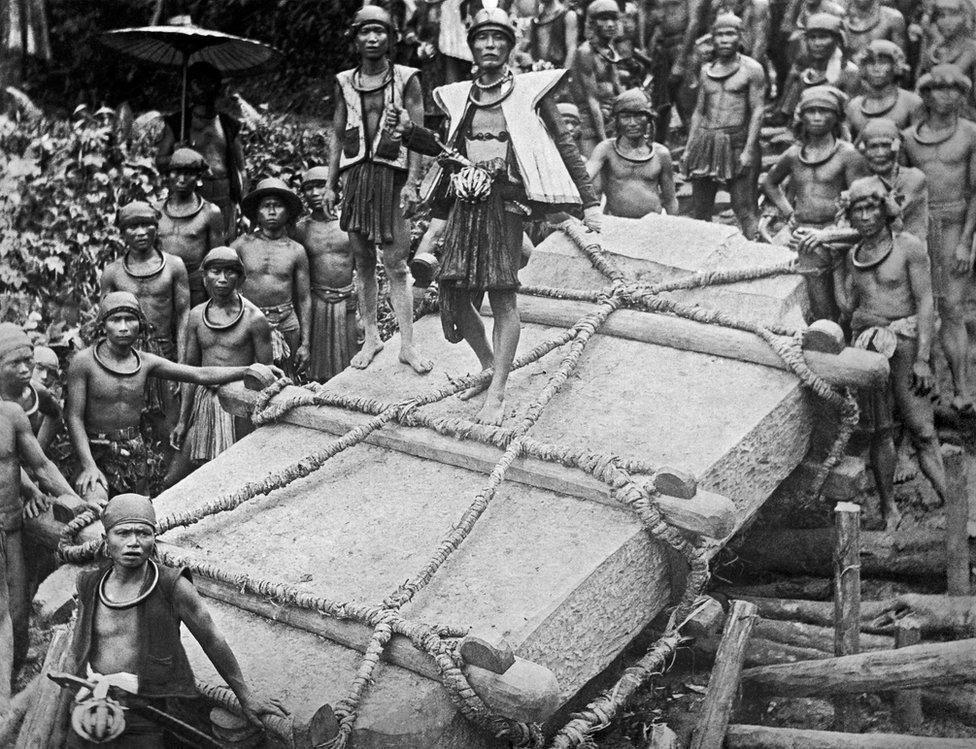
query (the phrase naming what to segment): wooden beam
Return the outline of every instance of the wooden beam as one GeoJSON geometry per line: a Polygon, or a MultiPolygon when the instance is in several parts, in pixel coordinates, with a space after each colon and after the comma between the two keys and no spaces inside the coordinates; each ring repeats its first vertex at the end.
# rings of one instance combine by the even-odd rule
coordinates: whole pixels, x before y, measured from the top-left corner
{"type": "Polygon", "coordinates": [[[788,728],[778,728],[750,725],[730,725],[726,734],[725,749],[972,749],[972,739],[952,739],[884,733],[868,734],[855,734],[788,728]]]}
{"type": "Polygon", "coordinates": [[[691,749],[721,749],[723,741],[738,691],[741,672],[747,643],[757,618],[755,605],[737,600],[732,605],[710,677],[701,714],[691,740],[691,749]]]}
{"type": "MultiPolygon", "coordinates": [[[[503,451],[495,447],[468,440],[458,440],[426,430],[391,424],[369,435],[364,442],[403,453],[487,474],[493,470],[503,451]]],[[[735,504],[725,497],[699,488],[693,498],[687,499],[660,494],[655,500],[666,520],[680,529],[713,538],[724,538],[735,529],[735,504]]],[[[584,472],[529,457],[522,457],[515,460],[506,473],[507,480],[617,507],[619,503],[612,499],[607,485],[584,472]]],[[[283,416],[284,422],[338,435],[342,435],[360,425],[366,417],[337,407],[295,408],[283,416]]],[[[220,388],[220,401],[224,409],[239,416],[248,415],[257,395],[236,384],[220,388]]],[[[280,397],[286,398],[299,392],[298,388],[287,387],[280,397]]],[[[661,481],[666,489],[669,483],[661,481]]]]}
{"type": "MultiPolygon", "coordinates": [[[[731,599],[748,601],[756,605],[759,615],[765,620],[775,620],[808,624],[823,627],[832,627],[834,622],[834,602],[799,600],[780,598],[767,598],[737,594],[733,589],[726,593],[731,599]]],[[[862,601],[860,605],[862,622],[861,632],[885,633],[890,631],[890,627],[866,627],[863,621],[878,617],[888,608],[890,601],[862,601]]]]}
{"type": "Polygon", "coordinates": [[[64,732],[66,717],[63,713],[71,693],[47,678],[46,674],[53,672],[74,672],[75,666],[74,657],[71,651],[73,624],[66,624],[55,627],[41,671],[41,680],[38,685],[32,702],[25,716],[14,749],[41,749],[51,746],[63,746],[63,738],[57,739],[64,732]]]}
{"type": "MultiPolygon", "coordinates": [[[[482,699],[496,711],[518,720],[545,721],[559,706],[559,688],[556,678],[549,669],[514,655],[514,663],[501,674],[471,664],[465,668],[472,686],[482,699]]],[[[373,629],[354,621],[346,621],[320,615],[316,612],[288,605],[282,605],[201,575],[195,575],[194,585],[201,594],[274,621],[278,621],[322,637],[365,654],[373,629]]],[[[400,635],[394,635],[385,649],[382,659],[436,682],[441,683],[440,672],[431,656],[416,649],[410,640],[400,635]]]]}
{"type": "MultiPolygon", "coordinates": [[[[894,696],[894,719],[900,729],[909,733],[917,733],[921,728],[923,721],[921,698],[921,691],[917,689],[899,691],[894,696]]],[[[916,645],[921,641],[921,624],[914,616],[907,616],[896,622],[895,637],[895,648],[901,648],[916,645]]]]}
{"type": "MultiPolygon", "coordinates": [[[[860,561],[859,557],[860,505],[848,502],[839,502],[835,507],[835,527],[836,535],[834,581],[834,656],[844,656],[859,653],[860,617],[860,561]]],[[[856,731],[860,726],[856,701],[840,698],[834,701],[834,728],[843,731],[856,731]]]]}
{"type": "Polygon", "coordinates": [[[772,693],[779,697],[807,696],[817,694],[854,694],[958,683],[973,680],[976,676],[976,638],[952,642],[922,644],[894,650],[870,652],[832,658],[745,669],[742,676],[745,685],[765,693],[772,693]]]}
{"type": "MultiPolygon", "coordinates": [[[[699,323],[678,317],[622,308],[609,317],[600,330],[601,334],[744,361],[784,370],[789,369],[766,343],[752,333],[714,325],[699,323]]],[[[845,348],[839,355],[807,350],[805,358],[810,369],[833,385],[842,386],[875,387],[886,383],[889,371],[888,362],[882,355],[861,349],[845,348]]],[[[594,309],[593,303],[519,295],[518,304],[522,321],[569,328],[594,309]]]]}
{"type": "Polygon", "coordinates": [[[947,495],[945,499],[946,559],[947,593],[951,596],[969,596],[971,592],[970,583],[970,576],[972,564],[970,559],[968,531],[969,509],[968,463],[971,459],[961,449],[957,448],[958,452],[954,451],[944,457],[947,477],[947,495]]]}

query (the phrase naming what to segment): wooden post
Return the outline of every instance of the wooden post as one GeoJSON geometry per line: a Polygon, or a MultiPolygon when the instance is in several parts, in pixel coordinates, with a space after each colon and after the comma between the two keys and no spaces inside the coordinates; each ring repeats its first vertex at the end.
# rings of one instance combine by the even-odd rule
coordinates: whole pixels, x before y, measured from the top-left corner
{"type": "Polygon", "coordinates": [[[946,455],[947,495],[945,499],[946,509],[946,539],[947,591],[950,596],[970,596],[970,576],[971,564],[967,526],[969,518],[967,468],[968,458],[965,453],[953,451],[946,455]]]}
{"type": "MultiPolygon", "coordinates": [[[[836,546],[835,550],[834,597],[834,652],[836,656],[852,655],[859,652],[860,615],[860,554],[859,532],[861,507],[855,503],[839,502],[835,507],[836,546]]],[[[859,723],[857,707],[854,700],[847,698],[835,699],[835,728],[840,731],[857,732],[859,723]]]]}
{"type": "Polygon", "coordinates": [[[777,728],[754,725],[731,725],[725,743],[725,749],[816,749],[969,749],[972,745],[972,739],[966,738],[959,739],[884,733],[849,734],[825,731],[785,728],[777,728]]]}
{"type": "Polygon", "coordinates": [[[14,749],[44,749],[49,746],[62,746],[64,741],[55,738],[63,733],[66,716],[62,715],[62,707],[65,703],[66,691],[46,677],[47,672],[74,672],[74,660],[71,648],[73,629],[72,624],[56,626],[41,671],[41,677],[34,694],[34,698],[25,716],[14,749]]]}
{"type": "MultiPolygon", "coordinates": [[[[921,692],[917,689],[898,691],[894,698],[894,717],[900,729],[909,733],[919,733],[923,720],[921,701],[921,692]]],[[[918,644],[921,639],[921,622],[913,616],[906,616],[897,622],[895,633],[895,648],[901,648],[918,644]]]]}
{"type": "Polygon", "coordinates": [[[757,619],[755,605],[747,602],[735,601],[728,616],[723,636],[718,650],[706,693],[702,714],[692,737],[691,749],[721,749],[738,689],[746,648],[750,633],[757,619]]]}

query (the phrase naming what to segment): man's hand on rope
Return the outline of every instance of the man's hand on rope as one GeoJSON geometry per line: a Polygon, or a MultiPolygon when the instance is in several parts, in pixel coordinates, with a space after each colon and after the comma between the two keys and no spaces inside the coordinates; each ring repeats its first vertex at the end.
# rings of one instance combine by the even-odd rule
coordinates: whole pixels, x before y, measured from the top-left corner
{"type": "Polygon", "coordinates": [[[598,206],[591,206],[584,209],[583,213],[584,215],[583,222],[586,227],[591,231],[599,233],[602,228],[603,213],[598,206]]]}
{"type": "Polygon", "coordinates": [[[289,714],[287,710],[277,699],[263,700],[248,693],[243,699],[239,698],[242,710],[246,718],[253,724],[257,726],[262,726],[261,717],[263,716],[287,718],[289,714]]]}
{"type": "Polygon", "coordinates": [[[33,519],[47,510],[50,505],[48,498],[42,492],[37,492],[25,503],[22,514],[24,519],[33,519]]]}

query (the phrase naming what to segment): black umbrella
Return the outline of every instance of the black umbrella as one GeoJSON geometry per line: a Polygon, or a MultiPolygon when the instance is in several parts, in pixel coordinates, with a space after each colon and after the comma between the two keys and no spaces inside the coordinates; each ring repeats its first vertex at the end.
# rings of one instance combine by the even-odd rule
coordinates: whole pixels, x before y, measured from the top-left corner
{"type": "Polygon", "coordinates": [[[101,34],[100,41],[109,48],[141,61],[165,67],[181,68],[182,86],[180,138],[185,137],[187,73],[190,65],[198,61],[208,63],[224,74],[230,76],[253,74],[269,67],[280,55],[279,50],[265,43],[196,26],[189,22],[189,17],[183,17],[184,23],[113,30],[101,34]]]}

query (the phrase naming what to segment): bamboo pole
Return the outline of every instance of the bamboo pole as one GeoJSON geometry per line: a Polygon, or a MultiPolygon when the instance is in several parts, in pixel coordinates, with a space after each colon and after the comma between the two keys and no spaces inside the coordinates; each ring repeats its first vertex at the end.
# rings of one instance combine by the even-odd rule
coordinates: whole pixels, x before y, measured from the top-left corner
{"type": "MultiPolygon", "coordinates": [[[[835,529],[836,535],[834,585],[834,653],[837,657],[859,653],[860,615],[860,545],[859,536],[861,507],[855,503],[839,502],[835,507],[835,529]]],[[[853,732],[859,728],[859,720],[856,702],[848,698],[841,698],[834,701],[835,712],[834,725],[837,730],[853,732]]]]}

